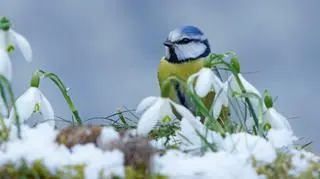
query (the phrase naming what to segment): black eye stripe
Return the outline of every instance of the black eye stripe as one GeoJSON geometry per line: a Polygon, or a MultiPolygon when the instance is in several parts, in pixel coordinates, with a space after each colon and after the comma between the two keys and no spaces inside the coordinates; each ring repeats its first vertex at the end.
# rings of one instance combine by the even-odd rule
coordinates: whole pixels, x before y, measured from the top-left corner
{"type": "Polygon", "coordinates": [[[187,44],[191,42],[201,42],[201,40],[193,39],[184,38],[180,40],[179,40],[173,43],[178,44],[187,44]]]}

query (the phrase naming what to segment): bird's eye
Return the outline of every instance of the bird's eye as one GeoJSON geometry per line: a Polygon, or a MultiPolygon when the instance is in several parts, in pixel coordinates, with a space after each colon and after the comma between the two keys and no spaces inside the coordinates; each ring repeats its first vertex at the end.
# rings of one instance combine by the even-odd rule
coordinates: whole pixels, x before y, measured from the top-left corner
{"type": "Polygon", "coordinates": [[[192,41],[191,40],[191,39],[186,38],[182,38],[184,39],[178,41],[179,44],[186,44],[192,41]]]}

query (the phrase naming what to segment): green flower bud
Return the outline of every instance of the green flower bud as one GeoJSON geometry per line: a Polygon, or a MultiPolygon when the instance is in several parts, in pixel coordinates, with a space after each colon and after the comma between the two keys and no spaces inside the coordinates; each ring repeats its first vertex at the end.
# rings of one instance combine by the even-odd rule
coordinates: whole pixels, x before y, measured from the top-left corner
{"type": "Polygon", "coordinates": [[[38,88],[40,83],[40,78],[38,73],[37,72],[35,73],[34,74],[32,77],[30,84],[31,87],[35,87],[38,88]]]}
{"type": "Polygon", "coordinates": [[[233,56],[231,59],[231,65],[236,71],[236,73],[240,73],[240,64],[238,60],[238,57],[237,56],[233,56]]]}
{"type": "Polygon", "coordinates": [[[273,102],[272,98],[269,93],[268,91],[265,91],[264,103],[267,108],[272,108],[273,106],[273,102]]]}
{"type": "Polygon", "coordinates": [[[10,20],[6,17],[2,17],[0,20],[0,29],[5,30],[3,31],[8,31],[10,29],[11,25],[10,20]]]}

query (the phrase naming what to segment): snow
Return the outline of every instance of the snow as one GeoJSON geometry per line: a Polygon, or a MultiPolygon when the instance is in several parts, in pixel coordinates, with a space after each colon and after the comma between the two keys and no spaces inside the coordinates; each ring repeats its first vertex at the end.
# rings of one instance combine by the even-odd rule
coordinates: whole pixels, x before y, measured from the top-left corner
{"type": "MultiPolygon", "coordinates": [[[[185,148],[178,150],[167,150],[164,155],[155,154],[152,159],[152,172],[168,176],[170,178],[198,178],[202,179],[213,178],[224,178],[229,179],[244,178],[261,179],[266,177],[263,175],[258,175],[252,165],[251,157],[254,157],[260,163],[272,163],[277,156],[276,149],[284,147],[288,147],[289,154],[293,155],[292,162],[295,168],[289,171],[291,175],[297,175],[309,168],[309,161],[319,162],[320,158],[310,152],[297,150],[292,148],[292,144],[296,137],[292,133],[285,130],[279,130],[271,129],[267,136],[268,140],[263,138],[245,133],[228,134],[223,138],[213,131],[211,135],[207,135],[209,141],[215,143],[217,151],[195,152],[182,152],[185,148]]],[[[106,177],[115,176],[124,177],[125,173],[124,158],[124,154],[118,150],[104,150],[90,143],[83,145],[78,144],[70,149],[62,145],[56,144],[55,139],[58,131],[52,128],[49,124],[43,123],[34,128],[23,125],[21,125],[23,140],[18,139],[16,135],[16,130],[13,126],[10,135],[10,140],[2,145],[0,149],[0,165],[8,163],[12,163],[18,166],[22,163],[22,158],[30,167],[36,160],[41,160],[51,173],[55,173],[67,165],[77,165],[86,164],[84,171],[86,178],[98,178],[101,173],[106,177]]],[[[97,139],[101,147],[106,149],[109,142],[116,140],[121,140],[120,135],[113,129],[109,127],[104,127],[101,131],[100,135],[97,139]]],[[[190,142],[188,146],[191,149],[204,147],[204,143],[198,139],[190,123],[184,119],[180,133],[184,133],[187,137],[191,137],[191,141],[196,141],[191,146],[190,142]]],[[[162,139],[150,141],[151,145],[157,148],[165,149],[164,143],[167,139],[161,138],[162,139]]],[[[168,144],[182,144],[185,138],[177,135],[175,139],[170,140],[168,144]]],[[[203,133],[203,127],[201,123],[195,122],[200,133],[203,133]]]]}
{"type": "MultiPolygon", "coordinates": [[[[124,176],[124,156],[119,150],[108,151],[104,151],[92,144],[80,145],[76,145],[70,150],[64,146],[54,143],[57,131],[47,124],[45,123],[31,129],[26,126],[22,126],[22,132],[23,140],[18,139],[13,133],[10,141],[4,144],[0,153],[0,164],[11,163],[17,164],[18,167],[23,159],[30,167],[37,160],[41,160],[45,166],[49,169],[50,172],[55,173],[64,166],[69,165],[77,165],[86,164],[85,173],[86,178],[98,178],[99,170],[100,172],[103,168],[105,176],[111,176],[111,174],[118,176],[124,176]]],[[[103,133],[104,136],[107,130],[112,136],[112,130],[105,129],[103,133]]]]}
{"type": "Polygon", "coordinates": [[[154,172],[166,175],[172,178],[182,179],[185,178],[197,178],[201,179],[214,178],[234,179],[241,178],[245,178],[258,179],[260,178],[256,173],[254,169],[249,162],[240,158],[236,157],[229,153],[223,151],[219,152],[209,152],[202,156],[192,156],[176,151],[168,151],[167,154],[161,157],[155,155],[154,162],[155,167],[154,172]]]}

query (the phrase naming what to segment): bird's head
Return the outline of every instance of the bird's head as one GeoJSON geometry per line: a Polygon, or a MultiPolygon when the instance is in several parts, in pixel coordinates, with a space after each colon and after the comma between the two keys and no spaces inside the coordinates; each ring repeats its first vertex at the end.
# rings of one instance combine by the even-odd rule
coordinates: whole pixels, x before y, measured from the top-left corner
{"type": "Polygon", "coordinates": [[[167,38],[164,43],[166,49],[166,53],[165,56],[168,61],[174,63],[181,63],[187,61],[194,60],[199,58],[208,56],[210,52],[210,47],[207,39],[201,31],[201,30],[196,27],[192,26],[183,26],[185,27],[175,29],[170,32],[167,38]]]}

